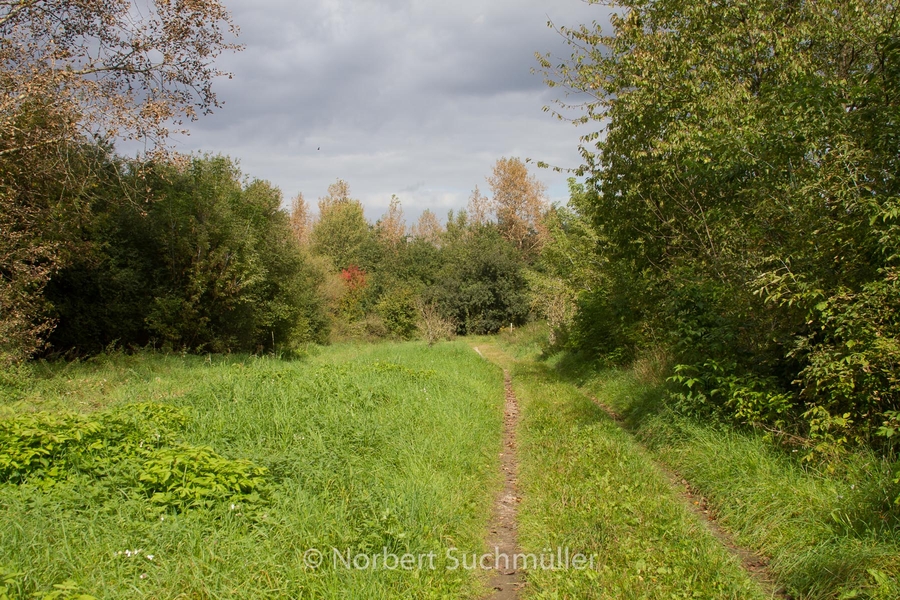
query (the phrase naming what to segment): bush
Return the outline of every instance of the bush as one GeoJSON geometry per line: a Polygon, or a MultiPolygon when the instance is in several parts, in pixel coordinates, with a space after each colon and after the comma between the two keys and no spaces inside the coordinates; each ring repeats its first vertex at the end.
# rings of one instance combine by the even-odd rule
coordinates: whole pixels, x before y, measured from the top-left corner
{"type": "Polygon", "coordinates": [[[121,174],[120,181],[147,176],[143,186],[149,189],[148,203],[136,203],[111,188],[104,200],[95,202],[81,234],[85,251],[80,258],[54,276],[47,287],[47,298],[54,304],[59,323],[50,340],[55,350],[83,354],[100,352],[114,341],[125,348],[153,344],[179,350],[225,352],[234,351],[257,352],[291,348],[298,343],[324,340],[327,328],[325,301],[320,292],[324,272],[303,253],[291,236],[287,214],[280,209],[281,192],[262,180],[242,183],[242,175],[229,158],[221,157],[194,158],[186,167],[168,164],[133,166],[121,174]]]}
{"type": "Polygon", "coordinates": [[[443,317],[434,304],[427,303],[420,301],[418,307],[420,318],[418,328],[423,339],[431,345],[442,340],[451,340],[455,335],[457,327],[452,321],[443,317]]]}
{"type": "Polygon", "coordinates": [[[416,298],[410,290],[404,288],[389,292],[383,296],[376,306],[376,311],[387,329],[391,335],[401,339],[411,339],[415,333],[417,324],[417,317],[416,298]]]}
{"type": "Polygon", "coordinates": [[[456,323],[458,334],[484,334],[495,333],[511,323],[518,325],[523,324],[531,311],[524,274],[525,263],[514,247],[502,238],[495,227],[483,226],[472,229],[469,236],[463,236],[445,249],[445,263],[434,283],[425,291],[424,300],[437,306],[444,317],[456,323]]]}

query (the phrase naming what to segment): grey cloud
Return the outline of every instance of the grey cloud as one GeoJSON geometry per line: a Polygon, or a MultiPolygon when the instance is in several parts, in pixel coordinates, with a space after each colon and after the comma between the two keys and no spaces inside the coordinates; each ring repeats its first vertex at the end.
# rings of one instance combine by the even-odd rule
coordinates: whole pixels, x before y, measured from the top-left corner
{"type": "MultiPolygon", "coordinates": [[[[577,141],[580,132],[540,111],[554,96],[532,72],[534,51],[568,55],[560,37],[546,27],[547,18],[568,25],[594,20],[605,22],[608,9],[573,0],[462,0],[452,3],[429,0],[226,0],[240,28],[245,52],[223,58],[219,65],[234,73],[234,79],[217,82],[216,91],[226,107],[196,123],[181,149],[220,152],[239,158],[245,173],[272,181],[290,196],[301,190],[310,199],[323,195],[328,184],[338,177],[348,180],[354,195],[363,199],[371,219],[383,212],[392,193],[398,193],[410,220],[429,207],[443,217],[447,208],[463,207],[473,186],[485,187],[484,178],[500,156],[530,157],[573,168],[579,164],[577,141]]],[[[557,200],[565,197],[565,175],[538,172],[557,200]]]]}

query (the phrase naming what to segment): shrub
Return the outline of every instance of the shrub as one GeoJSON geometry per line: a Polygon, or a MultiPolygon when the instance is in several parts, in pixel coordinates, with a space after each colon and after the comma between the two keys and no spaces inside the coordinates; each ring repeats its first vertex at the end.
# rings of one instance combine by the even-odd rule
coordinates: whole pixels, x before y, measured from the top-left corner
{"type": "Polygon", "coordinates": [[[416,301],[414,294],[408,289],[402,288],[388,292],[383,296],[376,306],[376,310],[390,334],[401,339],[411,339],[416,331],[417,314],[416,301]]]}
{"type": "Polygon", "coordinates": [[[457,328],[455,323],[449,319],[443,317],[434,304],[420,301],[418,305],[418,309],[420,317],[418,328],[421,335],[430,345],[442,340],[449,340],[454,337],[457,328]]]}
{"type": "Polygon", "coordinates": [[[176,442],[176,433],[188,423],[187,415],[180,409],[167,405],[143,403],[129,405],[87,416],[74,413],[35,413],[0,421],[0,482],[48,487],[79,477],[106,483],[115,488],[147,499],[158,508],[181,510],[209,506],[214,502],[240,498],[240,502],[259,502],[267,470],[248,461],[223,458],[208,447],[198,447],[176,442]]]}

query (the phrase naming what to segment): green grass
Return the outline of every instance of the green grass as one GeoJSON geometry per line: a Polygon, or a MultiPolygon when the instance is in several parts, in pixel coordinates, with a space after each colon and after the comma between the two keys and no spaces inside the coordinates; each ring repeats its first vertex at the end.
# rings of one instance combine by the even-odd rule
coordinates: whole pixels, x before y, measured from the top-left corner
{"type": "MultiPolygon", "coordinates": [[[[631,370],[597,369],[569,355],[559,354],[542,363],[564,379],[577,385],[587,394],[597,397],[624,417],[626,426],[655,458],[680,474],[707,498],[720,524],[734,535],[739,544],[770,558],[770,568],[779,583],[796,599],[868,598],[882,600],[900,598],[900,511],[893,501],[899,491],[893,481],[890,464],[865,450],[848,453],[838,461],[819,465],[802,464],[799,454],[777,447],[761,434],[711,423],[703,423],[674,413],[666,407],[659,377],[646,377],[646,363],[631,370]]],[[[537,359],[537,354],[530,350],[526,355],[537,359]]]]}
{"type": "Polygon", "coordinates": [[[100,413],[137,402],[156,402],[183,408],[191,422],[176,432],[179,443],[209,447],[222,458],[247,460],[267,468],[265,500],[260,503],[232,499],[183,510],[156,508],[126,474],[108,481],[77,472],[48,489],[36,484],[0,483],[0,573],[12,597],[28,597],[71,579],[74,589],[101,598],[415,598],[478,597],[484,590],[479,574],[459,569],[358,570],[332,566],[331,548],[369,554],[383,551],[442,554],[451,546],[470,552],[483,552],[486,521],[498,482],[497,450],[500,443],[503,394],[501,373],[461,344],[342,345],[313,351],[311,356],[297,361],[243,357],[178,357],[146,354],[116,355],[82,363],[33,365],[31,373],[11,376],[2,384],[2,416],[8,419],[29,411],[100,413]],[[327,552],[323,567],[308,569],[303,553],[312,547],[327,552]],[[137,556],[126,556],[124,550],[140,550],[137,556]]]}
{"type": "Polygon", "coordinates": [[[514,387],[521,409],[518,451],[520,463],[520,544],[525,552],[536,553],[560,547],[597,557],[597,570],[533,570],[528,573],[527,598],[649,598],[721,598],[750,599],[767,597],[741,568],[738,562],[689,510],[636,442],[574,386],[558,378],[547,366],[529,360],[515,361],[482,346],[482,352],[511,369],[514,387]]]}
{"type": "MultiPolygon", "coordinates": [[[[446,549],[483,553],[487,521],[498,484],[503,392],[501,372],[460,342],[435,346],[409,343],[311,348],[305,358],[290,361],[239,356],[110,355],[78,363],[37,363],[0,377],[0,472],[8,479],[0,485],[0,597],[26,598],[56,590],[61,599],[84,593],[103,598],[481,598],[487,573],[443,568],[446,549]],[[356,570],[333,564],[332,548],[353,553],[436,554],[436,569],[356,570]],[[172,489],[187,490],[222,484],[208,495],[158,500],[143,477],[151,464],[165,471],[169,455],[192,460],[172,489]],[[75,448],[52,456],[46,466],[33,456],[29,467],[10,465],[8,458],[27,455],[30,430],[51,446],[75,448]],[[266,468],[261,489],[252,491],[234,488],[235,473],[252,473],[253,465],[266,468]],[[310,547],[326,551],[324,566],[311,570],[303,555],[310,547]],[[184,411],[188,423],[152,406],[159,404],[184,411]]],[[[861,451],[821,469],[807,464],[758,435],[688,419],[668,411],[653,369],[599,370],[568,355],[541,357],[540,328],[530,326],[494,339],[471,339],[488,358],[511,370],[522,411],[519,431],[520,543],[526,553],[543,554],[560,548],[595,556],[596,569],[528,570],[525,598],[761,598],[766,596],[684,504],[651,459],[668,464],[708,497],[719,522],[743,545],[769,557],[777,579],[796,599],[900,598],[900,522],[889,464],[861,451]],[[625,417],[626,432],[589,400],[594,395],[625,417]]]]}

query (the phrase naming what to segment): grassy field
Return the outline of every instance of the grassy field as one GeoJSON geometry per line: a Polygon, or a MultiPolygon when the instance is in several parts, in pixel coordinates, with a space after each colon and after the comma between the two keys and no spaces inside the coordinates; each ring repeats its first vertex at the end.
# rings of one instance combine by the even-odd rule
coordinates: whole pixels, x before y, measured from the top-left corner
{"type": "Polygon", "coordinates": [[[29,377],[4,381],[0,436],[7,452],[0,468],[0,575],[10,597],[54,592],[61,598],[87,593],[99,598],[465,598],[483,594],[482,574],[462,569],[347,569],[347,550],[354,559],[383,552],[438,554],[438,565],[447,548],[482,552],[487,518],[498,482],[497,453],[500,444],[503,395],[501,372],[462,344],[424,345],[331,346],[301,360],[237,357],[110,356],[75,364],[35,365],[29,377]],[[322,565],[311,569],[309,549],[322,551],[322,565]],[[34,456],[38,441],[50,452],[34,456]]]}
{"type": "MultiPolygon", "coordinates": [[[[622,416],[630,439],[639,441],[650,456],[687,479],[707,500],[720,525],[733,534],[738,544],[770,559],[769,567],[777,582],[794,598],[824,600],[854,598],[889,600],[900,598],[900,508],[893,502],[900,490],[894,482],[890,463],[864,451],[849,452],[834,462],[816,464],[802,463],[799,453],[778,447],[760,434],[690,419],[672,412],[664,404],[664,383],[652,361],[640,361],[630,369],[601,369],[562,353],[545,358],[541,350],[544,332],[523,330],[505,338],[504,349],[518,358],[523,368],[542,371],[537,380],[555,380],[559,392],[538,394],[543,418],[562,419],[565,411],[580,415],[579,433],[586,425],[609,430],[609,422],[588,403],[587,397],[595,397],[622,416]],[[564,395],[568,403],[546,411],[564,395]]],[[[598,443],[596,434],[581,443],[587,449],[598,443]]],[[[573,449],[568,460],[576,460],[579,451],[573,449]]],[[[559,481],[575,481],[571,474],[559,481]]]]}

